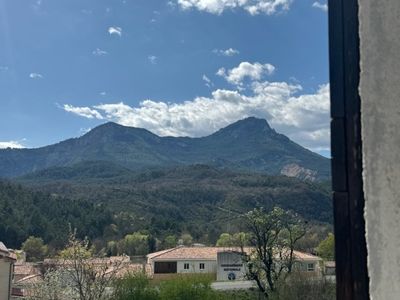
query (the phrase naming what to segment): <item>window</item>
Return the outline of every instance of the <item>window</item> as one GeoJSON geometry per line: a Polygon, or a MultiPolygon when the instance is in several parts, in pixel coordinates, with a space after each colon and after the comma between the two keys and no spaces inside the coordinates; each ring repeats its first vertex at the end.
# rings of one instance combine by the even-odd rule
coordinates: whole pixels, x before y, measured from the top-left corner
{"type": "Polygon", "coordinates": [[[199,266],[199,267],[200,270],[204,270],[205,268],[205,264],[204,263],[200,263],[199,266]]]}
{"type": "Polygon", "coordinates": [[[189,270],[189,263],[184,263],[184,270],[189,270]]]}
{"type": "Polygon", "coordinates": [[[315,268],[313,263],[308,263],[307,266],[307,271],[311,272],[315,271],[315,268]]]}

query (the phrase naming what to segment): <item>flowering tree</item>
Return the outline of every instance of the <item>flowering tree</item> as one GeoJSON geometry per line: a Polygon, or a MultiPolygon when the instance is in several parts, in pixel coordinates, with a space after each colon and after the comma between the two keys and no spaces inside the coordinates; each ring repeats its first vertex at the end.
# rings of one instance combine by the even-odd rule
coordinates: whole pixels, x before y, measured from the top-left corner
{"type": "Polygon", "coordinates": [[[42,281],[34,285],[29,289],[30,299],[41,299],[62,300],[66,299],[77,300],[96,300],[109,299],[110,293],[106,292],[112,285],[118,272],[121,268],[123,263],[122,259],[112,261],[94,257],[89,245],[89,239],[80,240],[76,238],[76,230],[70,233],[67,248],[60,253],[60,258],[56,259],[51,262],[51,267],[45,273],[42,281]]]}

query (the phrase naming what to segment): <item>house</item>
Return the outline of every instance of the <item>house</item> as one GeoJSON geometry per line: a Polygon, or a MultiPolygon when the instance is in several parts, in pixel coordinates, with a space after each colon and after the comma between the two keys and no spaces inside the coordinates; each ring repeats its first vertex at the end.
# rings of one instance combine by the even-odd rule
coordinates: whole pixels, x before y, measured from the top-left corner
{"type": "Polygon", "coordinates": [[[0,299],[8,300],[11,296],[11,291],[13,275],[14,263],[16,262],[17,258],[15,254],[6,248],[6,246],[0,241],[0,299]]]}
{"type": "MultiPolygon", "coordinates": [[[[147,255],[148,272],[150,276],[157,278],[167,277],[167,275],[180,273],[181,274],[207,273],[216,275],[217,281],[241,280],[245,280],[246,267],[242,260],[242,248],[236,247],[195,247],[179,246],[174,248],[164,250],[147,255]]],[[[294,251],[294,255],[296,261],[295,265],[298,270],[313,275],[321,275],[321,271],[319,266],[320,258],[316,256],[298,251],[294,251]]],[[[243,251],[249,254],[253,248],[245,247],[243,251]]]]}
{"type": "Polygon", "coordinates": [[[186,273],[211,273],[216,274],[217,268],[217,252],[221,250],[221,248],[215,247],[191,247],[179,246],[171,249],[168,249],[153,253],[147,255],[147,262],[151,276],[158,276],[163,274],[186,273]]]}

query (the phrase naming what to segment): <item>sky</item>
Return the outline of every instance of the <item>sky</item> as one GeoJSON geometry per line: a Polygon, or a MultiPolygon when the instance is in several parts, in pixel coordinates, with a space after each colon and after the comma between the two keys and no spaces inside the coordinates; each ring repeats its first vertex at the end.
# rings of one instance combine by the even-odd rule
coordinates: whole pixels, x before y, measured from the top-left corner
{"type": "Polygon", "coordinates": [[[128,126],[145,128],[161,136],[206,136],[231,123],[250,116],[265,118],[273,128],[310,150],[329,156],[329,94],[327,5],[325,0],[98,0],[0,0],[0,148],[39,147],[82,135],[92,128],[109,121],[128,126]]]}

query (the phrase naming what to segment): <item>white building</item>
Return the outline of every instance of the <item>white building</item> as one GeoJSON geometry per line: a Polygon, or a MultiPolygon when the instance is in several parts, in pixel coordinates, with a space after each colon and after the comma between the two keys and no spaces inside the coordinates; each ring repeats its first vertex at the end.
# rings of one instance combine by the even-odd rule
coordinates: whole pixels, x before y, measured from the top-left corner
{"type": "MultiPolygon", "coordinates": [[[[218,281],[245,280],[246,268],[242,260],[241,251],[240,247],[193,247],[179,246],[179,247],[168,249],[153,253],[147,255],[147,270],[150,276],[161,277],[172,274],[199,273],[204,273],[215,274],[218,281]]],[[[296,261],[296,267],[300,270],[315,275],[321,275],[319,264],[320,258],[303,252],[295,251],[294,254],[296,261]]],[[[245,247],[244,251],[249,254],[253,249],[245,247]]]]}
{"type": "Polygon", "coordinates": [[[0,242],[0,300],[6,300],[10,299],[11,295],[11,291],[13,274],[13,270],[14,264],[16,260],[16,255],[8,250],[2,242],[0,242]]]}

